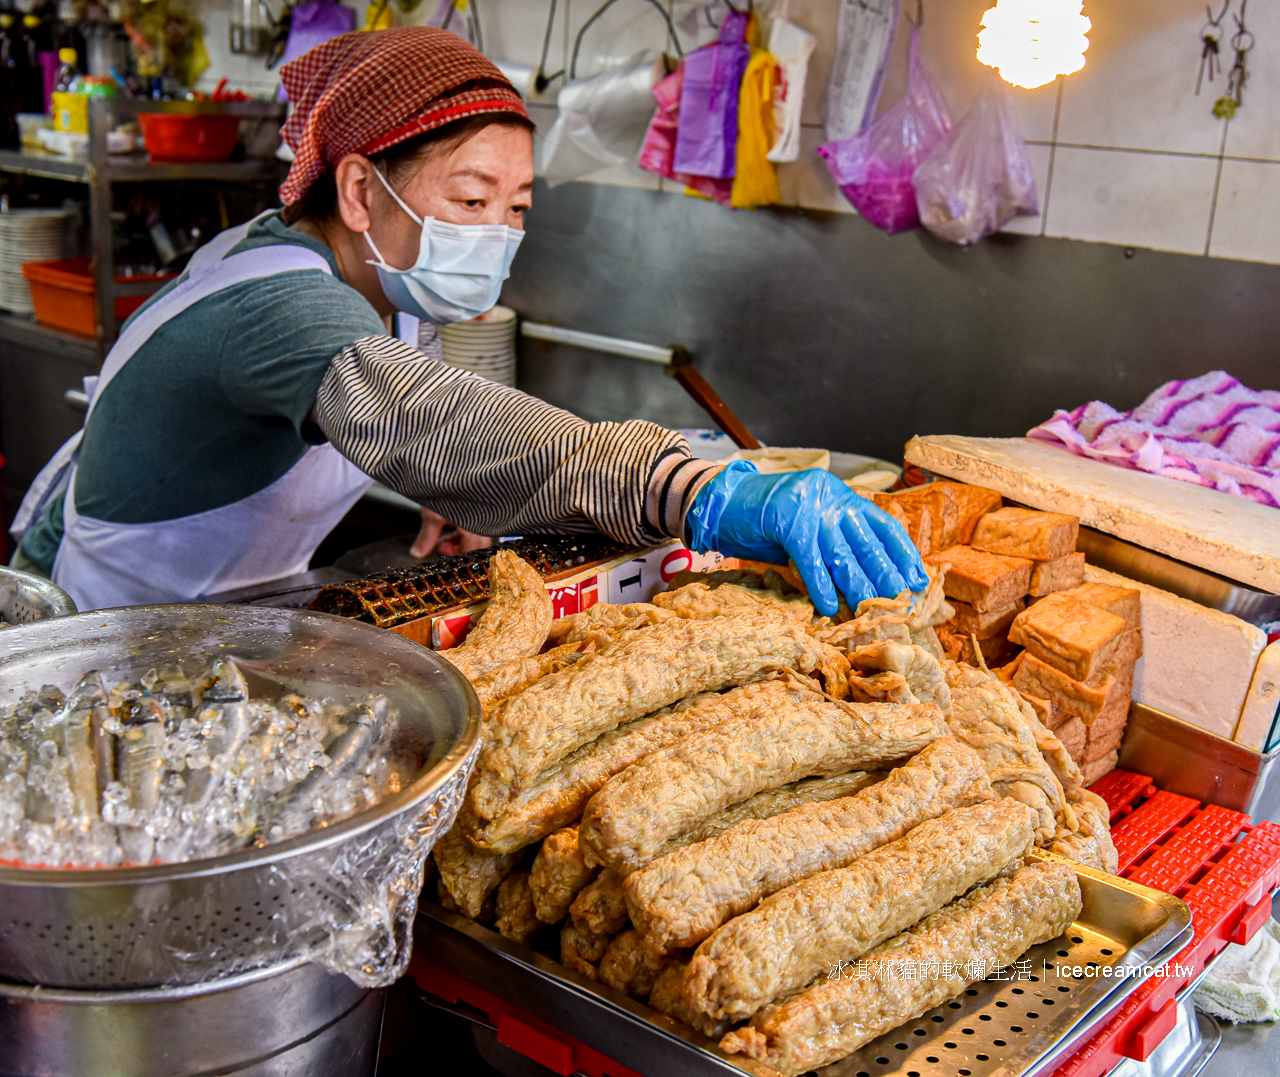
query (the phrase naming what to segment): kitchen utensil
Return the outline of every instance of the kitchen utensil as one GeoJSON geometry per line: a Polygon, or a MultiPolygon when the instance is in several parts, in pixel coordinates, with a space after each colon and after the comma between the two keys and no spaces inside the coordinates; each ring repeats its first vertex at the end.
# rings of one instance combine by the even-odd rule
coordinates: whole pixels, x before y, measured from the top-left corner
{"type": "Polygon", "coordinates": [[[345,974],[365,986],[382,986],[397,978],[408,956],[409,936],[426,853],[456,815],[479,742],[479,708],[473,690],[450,663],[393,633],[307,611],[242,606],[174,605],[133,607],[67,616],[0,632],[0,705],[11,705],[28,689],[50,683],[68,692],[84,672],[97,668],[108,679],[140,680],[147,671],[199,655],[234,657],[255,694],[274,696],[289,690],[352,704],[382,693],[399,715],[389,748],[415,775],[400,792],[345,820],[292,839],[202,861],[98,870],[0,866],[0,981],[79,989],[114,989],[202,983],[301,957],[345,974]]]}

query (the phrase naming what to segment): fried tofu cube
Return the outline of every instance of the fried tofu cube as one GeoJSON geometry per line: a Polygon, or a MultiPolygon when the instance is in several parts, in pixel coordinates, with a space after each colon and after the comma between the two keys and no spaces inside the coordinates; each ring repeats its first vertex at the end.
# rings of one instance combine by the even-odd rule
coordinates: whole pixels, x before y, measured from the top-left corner
{"type": "Polygon", "coordinates": [[[1026,595],[1032,567],[1030,560],[985,552],[966,546],[956,545],[924,557],[931,564],[948,564],[944,585],[944,593],[948,598],[967,603],[977,612],[986,613],[1008,608],[1026,595]]]}
{"type": "Polygon", "coordinates": [[[1086,786],[1090,786],[1103,776],[1115,768],[1118,762],[1118,751],[1112,751],[1101,759],[1081,766],[1082,777],[1086,786]]]}
{"type": "Polygon", "coordinates": [[[1007,630],[1016,616],[1025,608],[1025,601],[1020,598],[1011,606],[988,612],[979,612],[966,603],[956,600],[950,601],[955,613],[951,621],[945,623],[952,630],[963,635],[974,635],[980,640],[988,639],[1003,633],[1007,635],[1007,630]]]}
{"type": "Polygon", "coordinates": [[[1035,712],[1038,719],[1046,728],[1050,728],[1050,723],[1052,716],[1052,704],[1046,699],[1027,693],[1019,693],[1022,699],[1030,705],[1035,712]]]}
{"type": "Polygon", "coordinates": [[[1055,560],[1037,562],[1032,571],[1029,588],[1029,595],[1036,597],[1044,597],[1052,593],[1064,591],[1080,586],[1083,581],[1085,565],[1085,553],[1075,552],[1055,560]]]}
{"type": "Polygon", "coordinates": [[[985,515],[1002,507],[1003,499],[997,491],[978,486],[963,484],[955,484],[955,494],[957,509],[957,531],[955,541],[962,544],[969,544],[978,521],[985,515]]]}
{"type": "Polygon", "coordinates": [[[1054,733],[1059,739],[1073,760],[1080,764],[1083,757],[1087,741],[1087,729],[1082,720],[1073,716],[1068,718],[1053,729],[1054,733]]]}
{"type": "Polygon", "coordinates": [[[1023,652],[1011,684],[1019,691],[1048,699],[1055,707],[1068,715],[1079,717],[1088,727],[1101,718],[1112,716],[1117,713],[1127,714],[1132,691],[1133,677],[1132,669],[1119,671],[1104,678],[1098,686],[1091,686],[1078,681],[1028,652],[1023,652]]]}
{"type": "Polygon", "coordinates": [[[1071,597],[1080,599],[1123,618],[1134,628],[1141,628],[1141,592],[1135,588],[1125,588],[1102,582],[1088,582],[1070,589],[1069,593],[1071,597]]]}
{"type": "Polygon", "coordinates": [[[1129,626],[1125,619],[1090,603],[1057,593],[1040,600],[1017,616],[1012,623],[1009,635],[1011,642],[1023,646],[1033,655],[1054,666],[1076,680],[1096,684],[1110,665],[1129,626]]]}
{"type": "Polygon", "coordinates": [[[1079,761],[1082,765],[1092,763],[1112,753],[1117,753],[1123,740],[1125,726],[1109,730],[1101,736],[1094,736],[1092,729],[1083,750],[1083,758],[1079,761]]]}
{"type": "Polygon", "coordinates": [[[1079,519],[1073,516],[1013,507],[1005,507],[984,515],[979,519],[973,533],[972,546],[988,552],[1043,561],[1054,561],[1075,552],[1079,531],[1079,519]]]}

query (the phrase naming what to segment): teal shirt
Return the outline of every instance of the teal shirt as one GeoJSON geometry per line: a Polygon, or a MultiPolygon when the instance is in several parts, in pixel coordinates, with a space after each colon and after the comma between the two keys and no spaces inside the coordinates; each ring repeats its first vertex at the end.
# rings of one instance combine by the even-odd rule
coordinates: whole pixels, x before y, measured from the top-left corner
{"type": "MultiPolygon", "coordinates": [[[[321,253],[333,271],[293,271],[236,285],[205,298],[161,326],[100,394],[85,433],[76,481],[76,508],[80,514],[113,523],[145,523],[190,516],[242,500],[281,478],[323,434],[307,420],[331,360],[357,339],[387,332],[381,319],[361,294],[342,282],[331,250],[319,241],[290,230],[276,214],[255,225],[231,254],[287,242],[321,253]]],[[[63,506],[60,498],[22,540],[23,552],[45,571],[50,573],[63,532],[63,506]]],[[[173,282],[148,302],[155,302],[179,282],[173,282]]]]}

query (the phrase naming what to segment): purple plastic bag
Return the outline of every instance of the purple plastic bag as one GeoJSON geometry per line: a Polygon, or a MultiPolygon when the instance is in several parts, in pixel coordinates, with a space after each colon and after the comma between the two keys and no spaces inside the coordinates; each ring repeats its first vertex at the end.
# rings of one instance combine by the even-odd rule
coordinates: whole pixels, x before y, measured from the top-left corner
{"type": "MultiPolygon", "coordinates": [[[[355,12],[334,0],[310,0],[295,7],[292,12],[289,33],[282,58],[283,62],[288,62],[302,55],[314,47],[340,35],[351,32],[355,26],[355,12]]],[[[282,85],[278,92],[279,100],[288,100],[282,85]]]]}
{"type": "Polygon", "coordinates": [[[972,243],[997,230],[1015,215],[1037,216],[1038,205],[1034,176],[1025,151],[1025,142],[1009,104],[1008,94],[999,84],[988,90],[965,118],[917,169],[914,177],[921,223],[935,236],[959,244],[972,243]]]}
{"type": "Polygon", "coordinates": [[[677,172],[716,178],[732,178],[736,171],[736,150],[738,131],[738,107],[740,87],[750,56],[750,48],[744,43],[750,17],[746,12],[733,12],[725,17],[718,42],[688,54],[685,63],[684,81],[681,95],[674,167],[677,172]]]}
{"type": "Polygon", "coordinates": [[[891,234],[914,228],[920,224],[915,187],[912,178],[917,166],[949,134],[952,124],[946,103],[919,56],[918,29],[911,38],[907,95],[861,133],[849,139],[830,142],[818,147],[832,176],[849,202],[871,223],[891,234]]]}

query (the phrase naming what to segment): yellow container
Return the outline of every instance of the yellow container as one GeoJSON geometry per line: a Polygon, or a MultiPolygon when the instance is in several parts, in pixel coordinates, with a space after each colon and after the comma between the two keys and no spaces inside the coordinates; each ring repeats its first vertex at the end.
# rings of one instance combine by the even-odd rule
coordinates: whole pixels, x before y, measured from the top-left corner
{"type": "Polygon", "coordinates": [[[88,97],[84,94],[64,92],[53,92],[52,97],[53,125],[55,130],[88,134],[88,97]]]}

